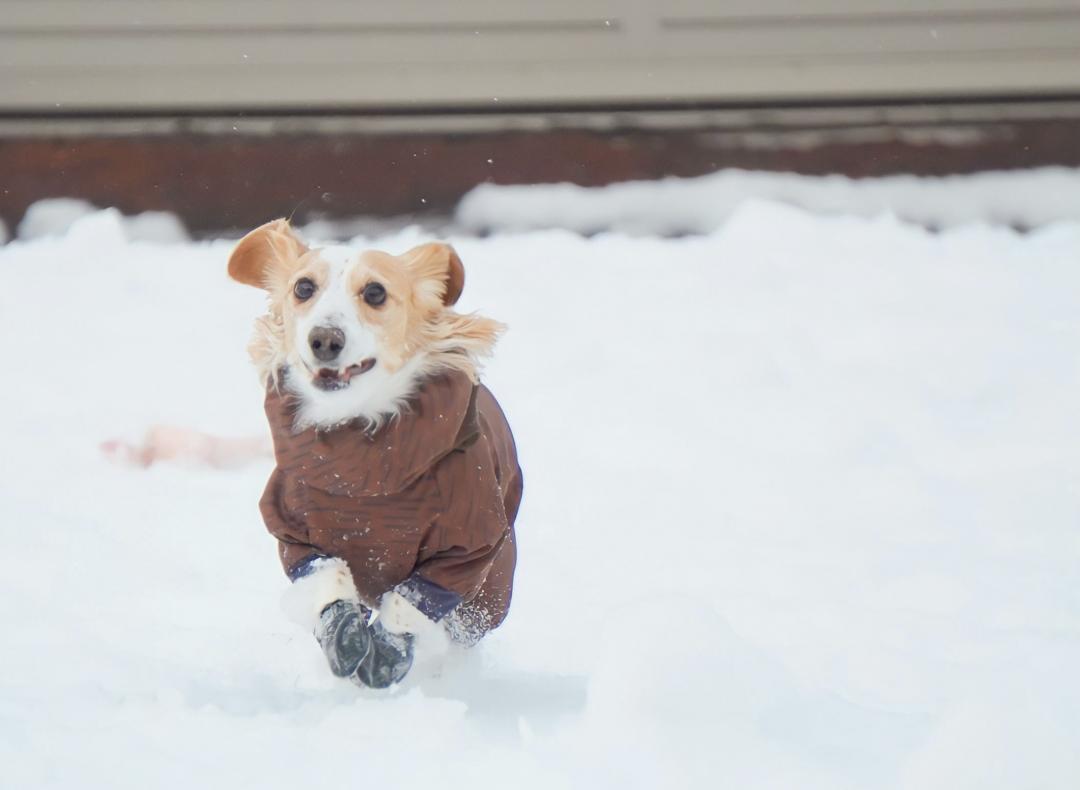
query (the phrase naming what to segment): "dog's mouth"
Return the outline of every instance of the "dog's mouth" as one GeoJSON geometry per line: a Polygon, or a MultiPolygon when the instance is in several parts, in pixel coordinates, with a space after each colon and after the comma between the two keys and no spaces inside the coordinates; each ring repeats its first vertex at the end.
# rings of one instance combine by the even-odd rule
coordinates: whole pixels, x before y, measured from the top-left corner
{"type": "Polygon", "coordinates": [[[312,382],[315,387],[324,391],[335,391],[347,388],[352,379],[369,371],[375,366],[376,362],[375,358],[368,358],[363,360],[358,364],[351,365],[343,369],[321,368],[314,373],[312,382]]]}

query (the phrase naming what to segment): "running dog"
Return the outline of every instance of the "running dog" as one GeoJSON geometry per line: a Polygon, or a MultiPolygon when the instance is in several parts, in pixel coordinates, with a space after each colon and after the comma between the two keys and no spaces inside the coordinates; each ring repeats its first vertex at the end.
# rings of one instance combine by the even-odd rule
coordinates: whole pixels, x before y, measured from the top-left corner
{"type": "Polygon", "coordinates": [[[379,689],[401,681],[411,666],[415,633],[436,622],[456,641],[470,646],[505,619],[510,603],[516,556],[514,525],[522,494],[522,475],[509,425],[494,397],[479,381],[479,360],[489,355],[503,327],[492,319],[453,310],[464,285],[464,267],[448,244],[427,243],[399,255],[339,246],[308,247],[283,218],[254,229],[237,244],[228,261],[228,274],[238,282],[267,291],[268,313],[258,318],[249,351],[266,389],[265,403],[276,464],[259,505],[267,528],[278,541],[281,561],[293,585],[293,603],[312,628],[334,674],[379,689]]]}

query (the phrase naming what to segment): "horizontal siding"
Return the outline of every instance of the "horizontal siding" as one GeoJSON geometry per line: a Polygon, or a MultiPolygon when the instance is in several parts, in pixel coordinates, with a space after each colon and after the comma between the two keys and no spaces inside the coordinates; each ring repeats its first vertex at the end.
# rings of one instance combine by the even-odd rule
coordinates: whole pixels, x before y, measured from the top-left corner
{"type": "Polygon", "coordinates": [[[943,2],[855,2],[851,0],[671,1],[663,3],[590,0],[545,3],[414,0],[403,2],[335,2],[116,0],[90,3],[67,0],[0,0],[0,110],[284,108],[312,106],[426,106],[752,100],[796,98],[865,98],[1071,92],[1080,90],[1080,0],[1046,0],[1026,6],[1019,0],[947,0],[943,2]]]}
{"type": "Polygon", "coordinates": [[[543,22],[666,18],[746,20],[840,19],[845,18],[916,18],[1005,14],[1035,15],[1080,10],[1077,0],[1041,0],[1027,4],[1020,0],[926,0],[902,3],[886,0],[667,0],[655,3],[612,0],[548,0],[544,2],[455,0],[451,3],[440,0],[310,0],[112,0],[3,0],[0,30],[108,30],[138,28],[184,28],[256,30],[279,27],[320,29],[364,25],[401,26],[451,24],[523,24],[543,22]]]}
{"type": "Polygon", "coordinates": [[[391,2],[366,0],[312,0],[305,2],[293,0],[102,0],[91,2],[84,0],[3,0],[4,18],[0,20],[0,31],[53,31],[212,30],[229,29],[247,31],[274,29],[307,30],[338,30],[344,28],[384,27],[433,27],[442,25],[511,26],[565,22],[603,21],[606,15],[616,14],[625,3],[611,2],[554,0],[542,2],[478,2],[474,0],[398,0],[391,2]]]}

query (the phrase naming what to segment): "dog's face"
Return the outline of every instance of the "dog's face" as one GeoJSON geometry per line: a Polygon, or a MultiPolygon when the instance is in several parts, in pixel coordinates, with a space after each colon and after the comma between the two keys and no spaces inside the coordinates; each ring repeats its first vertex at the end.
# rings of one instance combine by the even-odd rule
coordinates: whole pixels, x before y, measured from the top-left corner
{"type": "Polygon", "coordinates": [[[455,251],[446,244],[424,244],[398,256],[378,251],[359,251],[344,247],[308,248],[281,219],[255,229],[241,240],[230,258],[228,270],[233,280],[266,289],[270,296],[269,326],[258,341],[273,347],[264,351],[274,359],[272,364],[289,368],[291,380],[300,384],[303,394],[320,403],[340,402],[344,408],[357,400],[357,390],[373,393],[386,385],[408,367],[417,367],[418,358],[440,347],[436,340],[447,334],[446,327],[465,318],[445,309],[457,301],[464,283],[464,269],[455,251]]]}

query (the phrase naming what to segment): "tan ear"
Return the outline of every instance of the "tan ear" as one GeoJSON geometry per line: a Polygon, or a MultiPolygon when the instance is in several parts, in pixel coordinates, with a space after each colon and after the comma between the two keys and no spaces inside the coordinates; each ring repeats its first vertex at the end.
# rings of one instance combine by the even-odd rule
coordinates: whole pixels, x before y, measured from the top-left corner
{"type": "Polygon", "coordinates": [[[402,256],[416,280],[429,282],[436,286],[437,294],[443,305],[448,306],[454,305],[459,299],[463,289],[465,276],[464,268],[461,259],[450,245],[442,243],[427,243],[411,249],[402,256]]]}
{"type": "Polygon", "coordinates": [[[228,273],[231,278],[241,283],[262,288],[269,288],[275,274],[286,270],[309,249],[296,235],[286,219],[282,218],[267,223],[250,232],[239,241],[228,260],[228,273]]]}

